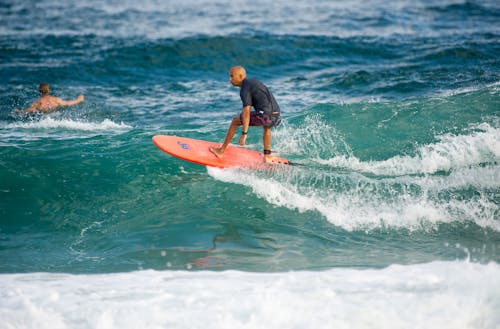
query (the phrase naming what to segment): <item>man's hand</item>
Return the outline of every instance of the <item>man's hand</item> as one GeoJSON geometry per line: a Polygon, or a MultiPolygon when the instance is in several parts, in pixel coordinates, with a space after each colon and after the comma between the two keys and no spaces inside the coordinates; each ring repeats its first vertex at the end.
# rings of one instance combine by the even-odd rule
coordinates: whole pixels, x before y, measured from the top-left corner
{"type": "Polygon", "coordinates": [[[245,144],[247,135],[246,134],[242,134],[239,139],[239,144],[240,146],[244,146],[245,144]]]}

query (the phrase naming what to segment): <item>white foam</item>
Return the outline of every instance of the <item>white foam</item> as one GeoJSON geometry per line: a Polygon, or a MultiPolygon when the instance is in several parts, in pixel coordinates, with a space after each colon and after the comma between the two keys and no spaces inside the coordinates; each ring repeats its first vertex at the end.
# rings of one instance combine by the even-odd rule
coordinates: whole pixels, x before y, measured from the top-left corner
{"type": "Polygon", "coordinates": [[[73,138],[84,137],[88,137],[89,133],[92,135],[98,134],[121,133],[128,131],[133,127],[122,122],[116,123],[108,119],[98,122],[83,121],[70,119],[63,119],[56,117],[47,116],[39,120],[27,121],[19,121],[0,125],[0,137],[3,142],[21,140],[34,140],[46,138],[64,138],[69,137],[73,138]],[[68,132],[79,131],[85,133],[76,135],[73,133],[68,136],[68,132]]]}
{"type": "Polygon", "coordinates": [[[345,138],[332,126],[326,123],[320,114],[313,114],[305,117],[302,125],[293,127],[289,126],[285,122],[274,132],[273,136],[274,144],[279,146],[279,151],[285,153],[289,153],[297,155],[305,155],[309,158],[316,158],[321,159],[325,154],[329,156],[336,155],[343,156],[354,157],[351,149],[345,141],[345,138]]]}
{"type": "Polygon", "coordinates": [[[500,266],[495,263],[484,265],[465,262],[435,262],[421,265],[394,265],[384,269],[333,269],[321,272],[253,273],[235,271],[215,272],[172,272],[142,271],[129,273],[86,275],[40,273],[0,275],[0,316],[3,328],[62,328],[82,329],[87,328],[107,329],[116,328],[177,328],[231,329],[244,328],[447,328],[495,328],[500,322],[500,266]]]}
{"type": "Polygon", "coordinates": [[[500,231],[500,222],[498,218],[498,206],[493,191],[500,189],[500,164],[500,137],[499,130],[487,124],[471,127],[471,134],[439,136],[439,142],[419,147],[415,156],[399,156],[383,161],[361,161],[355,157],[349,147],[334,129],[325,129],[325,123],[315,118],[306,118],[306,124],[292,134],[282,133],[288,129],[277,130],[276,143],[286,151],[290,149],[302,150],[301,145],[310,145],[308,152],[316,158],[315,162],[270,173],[209,169],[208,173],[216,179],[242,185],[251,189],[254,194],[272,204],[300,211],[317,211],[332,223],[347,230],[371,229],[386,226],[413,230],[432,227],[440,223],[463,222],[473,222],[482,227],[500,231]],[[323,154],[338,154],[327,160],[320,159],[323,154]],[[470,187],[476,192],[470,194],[470,187]],[[329,131],[330,135],[319,132],[329,131]]]}
{"type": "Polygon", "coordinates": [[[396,156],[386,160],[378,161],[361,161],[354,156],[339,155],[328,159],[317,159],[318,163],[329,165],[335,167],[347,168],[357,171],[379,175],[432,174],[441,171],[447,171],[485,163],[494,163],[500,161],[500,129],[492,127],[485,123],[475,127],[481,131],[474,131],[466,135],[460,135],[446,134],[441,136],[437,136],[438,142],[432,144],[424,145],[418,148],[415,156],[396,156]]]}
{"type": "Polygon", "coordinates": [[[50,117],[46,117],[38,121],[22,122],[10,123],[5,126],[6,129],[15,129],[19,128],[26,129],[66,129],[71,130],[94,131],[121,130],[128,130],[132,128],[132,127],[122,122],[118,124],[108,119],[105,119],[101,122],[93,122],[77,121],[69,119],[55,119],[50,117]]]}
{"type": "Polygon", "coordinates": [[[317,211],[333,224],[350,231],[359,229],[366,230],[387,226],[415,230],[441,223],[472,221],[478,225],[500,231],[500,223],[496,217],[498,210],[496,203],[489,198],[487,192],[465,200],[448,200],[440,198],[440,194],[447,187],[440,187],[436,181],[433,185],[436,190],[431,189],[424,182],[382,181],[372,180],[359,175],[352,175],[345,177],[326,176],[322,177],[309,175],[303,170],[274,173],[270,176],[261,177],[257,174],[246,171],[208,169],[208,174],[221,181],[245,185],[255,194],[273,205],[285,207],[303,212],[308,211],[317,211]]]}

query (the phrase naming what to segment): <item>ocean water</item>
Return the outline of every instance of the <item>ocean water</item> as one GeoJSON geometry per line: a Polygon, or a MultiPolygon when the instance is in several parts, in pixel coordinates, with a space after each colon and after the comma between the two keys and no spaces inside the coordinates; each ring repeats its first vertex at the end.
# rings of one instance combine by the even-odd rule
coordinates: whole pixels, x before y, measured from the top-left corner
{"type": "MultiPolygon", "coordinates": [[[[306,1],[110,1],[6,1],[0,3],[0,312],[0,328],[500,328],[500,53],[500,6],[497,1],[306,1]],[[245,65],[249,76],[262,80],[273,92],[282,109],[283,123],[273,131],[272,151],[291,160],[296,165],[259,171],[210,169],[174,158],[158,150],[150,140],[155,134],[169,134],[222,142],[230,119],[242,109],[238,90],[228,82],[228,69],[234,65],[245,65]],[[68,100],[84,93],[86,102],[45,115],[19,115],[14,109],[28,107],[36,97],[39,82],[50,82],[53,94],[68,100]]],[[[261,150],[261,128],[250,128],[247,147],[261,150]]]]}

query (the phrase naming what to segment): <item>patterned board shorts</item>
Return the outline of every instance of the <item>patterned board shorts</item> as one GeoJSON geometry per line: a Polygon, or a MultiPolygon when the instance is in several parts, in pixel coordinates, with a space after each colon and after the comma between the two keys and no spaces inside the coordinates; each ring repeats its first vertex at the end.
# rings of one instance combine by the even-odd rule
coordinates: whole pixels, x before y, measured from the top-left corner
{"type": "MultiPolygon", "coordinates": [[[[281,121],[281,118],[279,114],[275,115],[259,114],[259,113],[255,111],[251,111],[250,114],[250,121],[249,126],[262,126],[271,128],[279,125],[281,121]]],[[[243,122],[243,119],[241,113],[240,116],[240,121],[243,122]]]]}

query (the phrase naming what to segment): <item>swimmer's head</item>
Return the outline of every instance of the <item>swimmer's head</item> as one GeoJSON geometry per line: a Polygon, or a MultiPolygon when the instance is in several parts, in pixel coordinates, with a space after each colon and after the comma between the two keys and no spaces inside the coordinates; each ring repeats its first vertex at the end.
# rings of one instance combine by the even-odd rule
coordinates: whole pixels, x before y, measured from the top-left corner
{"type": "Polygon", "coordinates": [[[48,95],[50,92],[50,87],[48,83],[41,83],[39,86],[39,92],[43,95],[48,95]]]}

